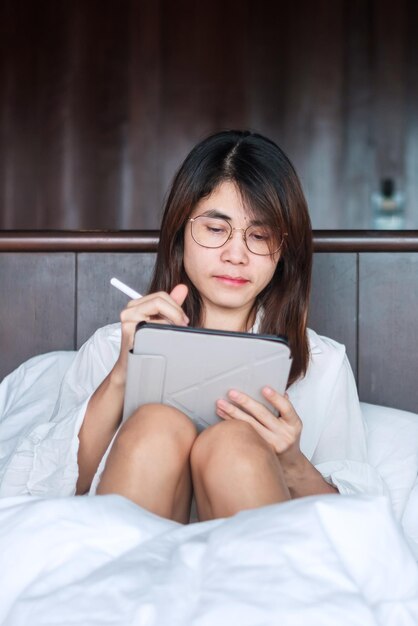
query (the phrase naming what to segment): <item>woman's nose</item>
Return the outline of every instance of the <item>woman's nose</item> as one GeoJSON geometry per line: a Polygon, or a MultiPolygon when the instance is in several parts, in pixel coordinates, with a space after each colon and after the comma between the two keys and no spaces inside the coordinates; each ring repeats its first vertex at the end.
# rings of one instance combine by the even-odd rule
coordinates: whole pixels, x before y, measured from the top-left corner
{"type": "Polygon", "coordinates": [[[229,258],[229,260],[237,261],[241,262],[243,260],[248,258],[248,250],[245,241],[244,229],[233,229],[233,230],[228,240],[223,247],[223,254],[224,258],[229,258]]]}

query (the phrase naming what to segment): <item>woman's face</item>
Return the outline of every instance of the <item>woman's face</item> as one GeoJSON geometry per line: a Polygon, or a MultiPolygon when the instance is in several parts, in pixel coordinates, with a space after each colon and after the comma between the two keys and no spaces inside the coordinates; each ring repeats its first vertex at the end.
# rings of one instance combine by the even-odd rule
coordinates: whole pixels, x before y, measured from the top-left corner
{"type": "Polygon", "coordinates": [[[194,218],[201,215],[220,216],[226,218],[233,228],[243,230],[233,231],[233,236],[220,248],[205,248],[194,241],[191,232],[191,222],[186,223],[184,246],[184,267],[189,278],[200,293],[204,307],[204,325],[220,328],[219,323],[226,314],[231,321],[231,316],[243,323],[251,309],[257,296],[268,284],[272,278],[281,254],[262,256],[253,254],[246,246],[243,236],[244,230],[252,224],[252,219],[246,211],[239,191],[233,182],[223,182],[207,197],[199,201],[190,217],[194,218]]]}

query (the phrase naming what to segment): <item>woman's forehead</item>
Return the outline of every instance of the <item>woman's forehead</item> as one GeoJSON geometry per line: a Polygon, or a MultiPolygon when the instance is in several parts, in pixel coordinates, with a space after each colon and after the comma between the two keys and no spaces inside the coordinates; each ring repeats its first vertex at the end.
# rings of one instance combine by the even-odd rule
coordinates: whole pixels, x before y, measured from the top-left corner
{"type": "Polygon", "coordinates": [[[210,195],[203,198],[198,202],[192,211],[190,217],[195,217],[198,215],[205,215],[209,217],[217,217],[233,221],[239,220],[249,224],[255,221],[260,223],[259,211],[254,211],[239,189],[236,184],[228,181],[222,183],[215,188],[210,195]]]}

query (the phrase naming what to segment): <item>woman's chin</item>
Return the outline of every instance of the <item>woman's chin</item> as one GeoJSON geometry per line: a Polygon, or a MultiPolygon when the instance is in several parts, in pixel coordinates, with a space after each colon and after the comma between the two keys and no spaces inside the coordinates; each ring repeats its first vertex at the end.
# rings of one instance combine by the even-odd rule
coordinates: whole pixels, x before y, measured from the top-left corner
{"type": "Polygon", "coordinates": [[[236,293],[238,292],[223,294],[218,292],[217,294],[212,294],[212,297],[204,298],[208,305],[214,307],[221,309],[231,310],[235,310],[250,309],[253,305],[255,297],[248,297],[247,293],[245,298],[244,294],[236,293]]]}

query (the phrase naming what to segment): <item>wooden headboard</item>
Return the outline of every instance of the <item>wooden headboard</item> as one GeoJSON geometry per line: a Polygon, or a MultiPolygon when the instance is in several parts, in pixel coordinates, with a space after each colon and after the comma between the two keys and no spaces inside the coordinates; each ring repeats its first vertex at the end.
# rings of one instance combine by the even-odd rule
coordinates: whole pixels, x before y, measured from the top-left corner
{"type": "MultiPolygon", "coordinates": [[[[158,231],[84,232],[1,231],[0,236],[0,278],[1,308],[0,331],[0,379],[29,357],[52,350],[77,349],[98,327],[117,320],[127,298],[109,285],[110,277],[116,276],[141,292],[145,292],[152,272],[158,238],[158,231]]],[[[312,294],[309,325],[318,332],[344,343],[357,380],[361,400],[418,412],[418,232],[316,231],[314,235],[315,251],[312,294]]]]}

